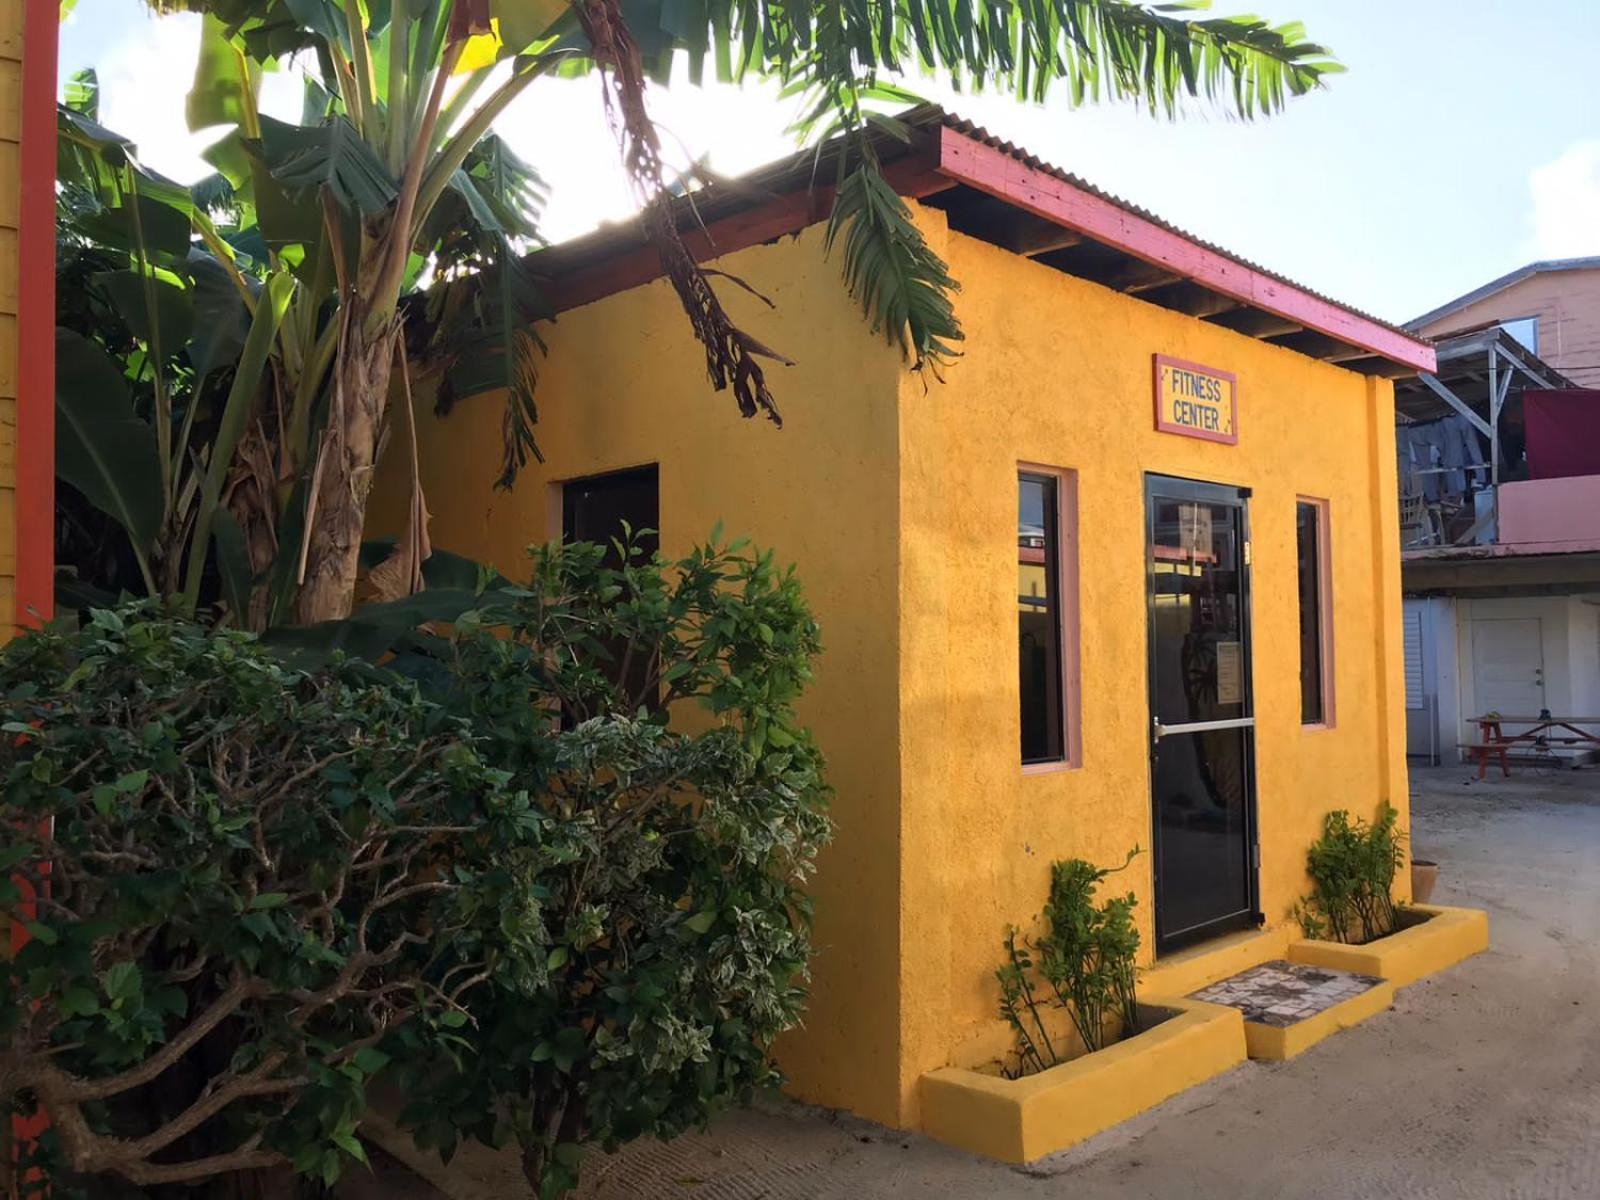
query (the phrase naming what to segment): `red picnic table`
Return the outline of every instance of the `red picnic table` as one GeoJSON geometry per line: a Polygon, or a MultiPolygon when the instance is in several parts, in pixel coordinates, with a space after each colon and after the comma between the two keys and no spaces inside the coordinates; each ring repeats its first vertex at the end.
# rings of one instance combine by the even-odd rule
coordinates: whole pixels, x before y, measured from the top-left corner
{"type": "Polygon", "coordinates": [[[1471,719],[1479,725],[1480,742],[1463,745],[1477,766],[1479,780],[1484,778],[1490,756],[1496,757],[1505,777],[1509,777],[1508,753],[1522,746],[1547,750],[1552,745],[1567,746],[1585,744],[1600,748],[1600,736],[1578,727],[1584,725],[1600,726],[1600,717],[1553,716],[1547,711],[1535,717],[1515,716],[1490,713],[1471,719]],[[1505,724],[1530,726],[1508,735],[1502,731],[1505,724]]]}

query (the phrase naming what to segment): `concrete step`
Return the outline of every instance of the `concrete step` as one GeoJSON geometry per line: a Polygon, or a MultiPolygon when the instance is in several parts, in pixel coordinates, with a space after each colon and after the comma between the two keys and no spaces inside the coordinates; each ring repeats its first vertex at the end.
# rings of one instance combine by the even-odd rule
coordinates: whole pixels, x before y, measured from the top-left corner
{"type": "Polygon", "coordinates": [[[1189,994],[1192,1000],[1235,1008],[1243,1015],[1249,1057],[1277,1061],[1292,1058],[1328,1036],[1392,1006],[1394,985],[1374,976],[1277,959],[1256,965],[1189,994]]]}

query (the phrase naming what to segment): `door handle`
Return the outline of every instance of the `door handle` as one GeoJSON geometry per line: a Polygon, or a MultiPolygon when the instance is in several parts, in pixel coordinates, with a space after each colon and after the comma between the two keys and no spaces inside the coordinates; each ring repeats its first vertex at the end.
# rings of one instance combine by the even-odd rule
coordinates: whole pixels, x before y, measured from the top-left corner
{"type": "Polygon", "coordinates": [[[1254,727],[1254,717],[1241,718],[1174,724],[1163,724],[1159,718],[1153,718],[1153,739],[1157,741],[1164,737],[1184,733],[1192,733],[1254,727]]]}

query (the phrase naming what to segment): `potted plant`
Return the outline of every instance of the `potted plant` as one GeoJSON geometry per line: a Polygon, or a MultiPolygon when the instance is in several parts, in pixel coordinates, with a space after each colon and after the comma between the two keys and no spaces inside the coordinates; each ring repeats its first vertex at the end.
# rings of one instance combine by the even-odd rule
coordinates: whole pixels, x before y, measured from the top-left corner
{"type": "Polygon", "coordinates": [[[1436,861],[1414,858],[1411,861],[1412,899],[1414,904],[1426,904],[1430,899],[1436,883],[1439,869],[1436,861]]]}

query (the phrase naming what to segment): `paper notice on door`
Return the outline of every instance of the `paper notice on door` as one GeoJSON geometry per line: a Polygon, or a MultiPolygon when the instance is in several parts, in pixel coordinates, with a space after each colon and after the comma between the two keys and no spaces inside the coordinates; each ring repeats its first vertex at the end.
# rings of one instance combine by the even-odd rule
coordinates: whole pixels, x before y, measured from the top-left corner
{"type": "Polygon", "coordinates": [[[1180,546],[1193,559],[1200,556],[1210,557],[1213,549],[1212,510],[1210,504],[1190,503],[1180,503],[1178,507],[1180,530],[1180,546]]]}
{"type": "Polygon", "coordinates": [[[1222,704],[1236,704],[1242,702],[1242,643],[1235,641],[1222,641],[1217,643],[1217,703],[1222,704]]]}

